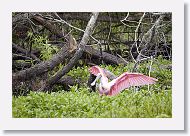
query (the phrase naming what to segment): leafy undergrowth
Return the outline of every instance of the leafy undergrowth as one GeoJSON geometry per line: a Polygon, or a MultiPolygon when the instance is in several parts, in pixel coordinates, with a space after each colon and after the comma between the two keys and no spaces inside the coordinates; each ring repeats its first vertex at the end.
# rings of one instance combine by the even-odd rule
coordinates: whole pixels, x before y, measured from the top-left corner
{"type": "MultiPolygon", "coordinates": [[[[67,74],[75,78],[80,78],[81,83],[80,87],[76,86],[71,86],[69,91],[64,91],[64,89],[59,87],[55,91],[51,93],[33,92],[32,91],[26,96],[19,96],[17,97],[13,96],[12,103],[12,109],[13,117],[18,118],[172,118],[172,73],[171,69],[167,68],[171,63],[171,61],[165,60],[159,57],[153,61],[150,72],[151,76],[158,79],[158,83],[151,85],[148,90],[148,86],[144,86],[139,89],[139,91],[135,91],[135,88],[130,88],[123,91],[119,94],[115,96],[101,96],[96,92],[90,92],[89,88],[86,86],[86,82],[89,76],[88,67],[87,66],[74,68],[67,74]]],[[[101,67],[108,69],[116,75],[119,75],[127,71],[131,72],[135,64],[130,62],[127,66],[123,66],[101,65],[101,67]]],[[[148,61],[143,63],[139,64],[138,68],[138,72],[149,75],[149,68],[150,62],[148,61]]]]}
{"type": "Polygon", "coordinates": [[[65,92],[43,93],[42,92],[38,93],[31,92],[28,96],[21,96],[17,98],[13,97],[13,117],[20,118],[151,118],[162,117],[167,118],[172,117],[172,98],[171,91],[150,92],[143,90],[136,92],[130,90],[126,90],[116,96],[99,96],[99,94],[95,92],[90,93],[88,89],[82,88],[77,89],[77,87],[73,87],[71,92],[65,92]]]}

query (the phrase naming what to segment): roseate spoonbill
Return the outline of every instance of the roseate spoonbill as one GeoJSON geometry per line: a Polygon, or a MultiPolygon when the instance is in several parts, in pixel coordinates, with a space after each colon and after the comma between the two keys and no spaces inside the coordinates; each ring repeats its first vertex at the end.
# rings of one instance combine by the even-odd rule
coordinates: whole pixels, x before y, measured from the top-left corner
{"type": "Polygon", "coordinates": [[[111,96],[116,95],[122,91],[123,90],[130,87],[131,86],[139,86],[153,84],[157,81],[157,79],[138,73],[130,73],[126,72],[122,74],[114,79],[112,81],[108,82],[108,78],[106,77],[110,74],[107,69],[107,71],[98,66],[91,66],[89,70],[91,74],[95,75],[96,77],[96,78],[91,84],[91,86],[94,86],[97,80],[100,79],[99,90],[99,92],[102,96],[102,94],[109,95],[111,96]]]}

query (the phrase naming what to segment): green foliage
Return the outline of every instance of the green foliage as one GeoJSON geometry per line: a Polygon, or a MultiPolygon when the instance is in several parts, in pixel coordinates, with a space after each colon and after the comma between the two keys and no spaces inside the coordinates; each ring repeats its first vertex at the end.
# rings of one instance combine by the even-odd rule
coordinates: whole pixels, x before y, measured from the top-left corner
{"type": "MultiPolygon", "coordinates": [[[[129,88],[123,91],[119,94],[115,96],[101,96],[96,92],[90,92],[89,88],[86,86],[86,82],[89,76],[88,67],[87,66],[74,68],[67,74],[79,79],[83,84],[78,85],[70,87],[70,91],[69,92],[62,90],[64,89],[59,88],[58,92],[47,93],[37,92],[32,92],[27,96],[13,97],[12,106],[13,117],[18,118],[83,118],[171,118],[172,116],[172,74],[171,70],[166,67],[172,63],[168,60],[164,60],[161,56],[153,60],[152,66],[151,70],[150,75],[158,79],[157,83],[150,86],[148,91],[148,86],[141,87],[139,91],[136,91],[135,88],[129,88]]],[[[108,69],[116,75],[119,75],[127,71],[131,72],[135,63],[130,63],[125,67],[122,65],[118,66],[106,65],[101,65],[101,67],[108,69]]],[[[137,71],[146,75],[149,73],[150,61],[140,63],[137,71]]]]}
{"type": "Polygon", "coordinates": [[[80,82],[84,82],[84,83],[88,80],[90,73],[89,75],[88,67],[86,66],[82,66],[84,67],[78,67],[71,70],[69,72],[67,75],[74,77],[76,79],[80,79],[80,82]]]}
{"type": "Polygon", "coordinates": [[[90,93],[87,88],[79,88],[75,87],[71,87],[71,92],[58,92],[49,94],[40,92],[38,93],[31,92],[28,96],[21,96],[18,98],[13,97],[13,117],[20,118],[56,118],[54,117],[63,118],[139,118],[172,117],[171,108],[172,108],[171,97],[171,91],[161,91],[157,93],[148,94],[147,90],[143,90],[134,93],[133,91],[127,90],[116,96],[109,97],[107,96],[99,96],[99,94],[95,92],[90,93]]]}
{"type": "Polygon", "coordinates": [[[32,44],[32,48],[33,48],[37,49],[41,51],[40,54],[40,58],[43,60],[49,60],[53,55],[53,54],[57,53],[59,49],[57,47],[50,44],[48,44],[48,40],[47,36],[43,35],[34,35],[32,32],[28,31],[28,35],[27,35],[30,40],[28,41],[32,44]]]}

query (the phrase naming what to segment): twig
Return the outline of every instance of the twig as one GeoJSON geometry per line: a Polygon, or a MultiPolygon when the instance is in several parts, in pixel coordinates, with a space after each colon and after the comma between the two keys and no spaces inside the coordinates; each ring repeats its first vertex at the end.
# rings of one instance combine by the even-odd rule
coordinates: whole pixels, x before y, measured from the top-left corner
{"type": "MultiPolygon", "coordinates": [[[[129,11],[127,15],[124,19],[120,20],[121,23],[129,27],[135,27],[137,26],[132,26],[128,25],[125,23],[123,22],[126,21],[132,23],[138,23],[139,25],[139,21],[129,20],[127,19],[129,15],[129,11]]],[[[150,23],[142,23],[141,21],[141,24],[145,25],[149,25],[153,23],[148,24],[150,23]]]]}
{"type": "MultiPolygon", "coordinates": [[[[145,17],[146,13],[145,11],[144,13],[140,19],[135,31],[135,41],[131,48],[130,53],[134,45],[136,46],[137,53],[140,54],[138,45],[137,44],[137,34],[140,26],[144,17],[145,17]]],[[[136,61],[133,56],[131,52],[131,54],[133,59],[136,63],[136,61]]]]}
{"type": "MultiPolygon", "coordinates": [[[[70,27],[75,29],[84,33],[85,31],[81,29],[70,24],[64,20],[55,12],[55,14],[54,12],[55,16],[57,16],[60,20],[53,18],[49,17],[51,18],[47,17],[44,18],[51,19],[52,19],[58,22],[63,23],[69,26],[70,27]]],[[[91,35],[90,36],[93,40],[97,42],[97,44],[101,44],[101,42],[99,41],[91,35]]]]}
{"type": "Polygon", "coordinates": [[[127,19],[129,15],[129,12],[128,12],[126,17],[123,19],[119,21],[124,25],[128,27],[137,27],[135,26],[131,26],[123,22],[126,21],[130,21],[128,20],[127,19]]]}
{"type": "MultiPolygon", "coordinates": [[[[151,74],[153,60],[153,56],[149,57],[151,58],[151,62],[149,68],[149,74],[148,74],[150,78],[150,72],[151,74]]],[[[150,88],[149,84],[148,87],[148,93],[150,89],[150,88]]]]}
{"type": "Polygon", "coordinates": [[[117,56],[118,56],[127,64],[129,63],[120,55],[118,53],[117,56]]]}
{"type": "MultiPolygon", "coordinates": [[[[70,27],[80,31],[85,32],[85,31],[81,29],[70,24],[64,20],[55,12],[55,14],[54,12],[55,16],[57,16],[60,20],[53,18],[53,20],[55,20],[59,22],[64,23],[70,27]]],[[[46,18],[47,18],[47,17],[46,16],[46,18]]]]}
{"type": "Polygon", "coordinates": [[[164,46],[168,55],[169,59],[171,58],[171,57],[168,51],[167,47],[167,43],[166,38],[164,33],[162,31],[162,34],[164,42],[164,46]]]}
{"type": "Polygon", "coordinates": [[[140,19],[135,31],[135,43],[137,50],[138,53],[140,53],[138,49],[137,40],[137,34],[139,30],[140,24],[141,26],[142,21],[146,14],[146,12],[144,12],[144,13],[140,19]]]}
{"type": "Polygon", "coordinates": [[[129,16],[129,12],[128,12],[126,17],[124,19],[120,20],[121,22],[125,21],[128,17],[129,16]]]}
{"type": "Polygon", "coordinates": [[[111,30],[112,25],[111,22],[112,24],[110,14],[108,13],[110,21],[109,33],[108,34],[107,41],[109,41],[111,32],[112,28],[111,30]]]}

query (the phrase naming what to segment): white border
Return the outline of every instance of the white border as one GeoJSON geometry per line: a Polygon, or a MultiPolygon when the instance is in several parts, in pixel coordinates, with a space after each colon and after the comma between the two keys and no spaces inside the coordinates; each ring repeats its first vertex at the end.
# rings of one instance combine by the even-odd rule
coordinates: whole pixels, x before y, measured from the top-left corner
{"type": "Polygon", "coordinates": [[[183,1],[177,0],[159,0],[155,1],[151,0],[142,0],[144,1],[136,0],[131,1],[103,0],[70,0],[66,1],[62,0],[47,0],[43,1],[35,0],[30,1],[24,0],[7,0],[0,4],[0,16],[1,20],[0,25],[0,36],[1,40],[0,51],[0,60],[1,64],[0,71],[1,72],[0,81],[1,86],[0,105],[1,110],[0,115],[0,127],[5,130],[184,130],[184,22],[183,24],[184,18],[183,1]],[[98,119],[94,118],[92,119],[84,118],[80,119],[74,118],[66,119],[52,118],[38,118],[32,119],[28,118],[20,119],[12,118],[12,98],[11,94],[12,86],[12,58],[11,54],[12,36],[12,12],[20,12],[18,11],[26,12],[30,11],[31,12],[49,12],[53,11],[68,12],[77,11],[75,12],[84,11],[88,12],[91,11],[129,12],[128,11],[132,12],[136,11],[137,12],[143,11],[150,12],[156,11],[165,12],[172,12],[173,25],[172,29],[173,51],[172,84],[173,96],[172,98],[173,102],[172,106],[173,114],[173,118],[152,118],[154,119],[148,118],[126,118],[98,119]]]}

